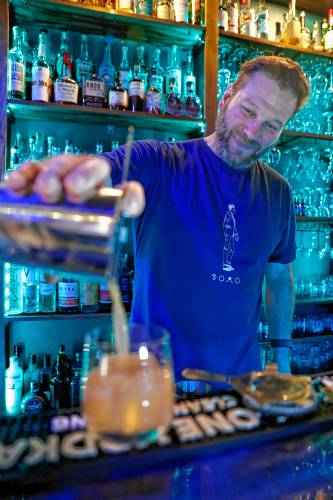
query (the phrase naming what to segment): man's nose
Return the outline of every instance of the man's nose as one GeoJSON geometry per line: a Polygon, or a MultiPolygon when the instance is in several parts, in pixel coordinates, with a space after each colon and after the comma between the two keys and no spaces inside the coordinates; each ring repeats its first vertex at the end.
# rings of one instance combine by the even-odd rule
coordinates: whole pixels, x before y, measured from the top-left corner
{"type": "Polygon", "coordinates": [[[249,120],[243,130],[249,141],[257,139],[261,130],[261,124],[258,120],[254,119],[253,120],[249,120]]]}

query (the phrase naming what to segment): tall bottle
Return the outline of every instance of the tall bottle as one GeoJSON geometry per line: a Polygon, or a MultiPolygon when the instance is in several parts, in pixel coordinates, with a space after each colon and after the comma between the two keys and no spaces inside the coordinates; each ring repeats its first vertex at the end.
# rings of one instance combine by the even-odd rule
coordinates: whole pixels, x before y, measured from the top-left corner
{"type": "Polygon", "coordinates": [[[305,11],[301,11],[300,14],[300,41],[299,43],[301,48],[309,48],[309,47],[311,43],[311,34],[310,30],[306,27],[305,22],[305,20],[306,16],[305,11]]]}
{"type": "Polygon", "coordinates": [[[9,366],[6,370],[5,375],[5,402],[6,414],[10,416],[14,416],[20,414],[21,410],[20,408],[20,404],[22,396],[23,384],[23,372],[22,367],[19,366],[18,359],[16,356],[10,356],[9,362],[9,366]]]}
{"type": "Polygon", "coordinates": [[[75,408],[80,406],[81,384],[81,363],[80,354],[76,352],[75,356],[75,360],[73,364],[73,374],[70,386],[70,396],[71,408],[75,408]]]}
{"type": "Polygon", "coordinates": [[[32,95],[31,99],[34,101],[39,101],[48,102],[50,97],[50,69],[49,65],[47,61],[47,34],[43,31],[39,33],[38,56],[34,59],[32,69],[32,95]]]}
{"type": "Polygon", "coordinates": [[[122,86],[120,72],[116,72],[115,80],[115,84],[113,88],[109,90],[108,100],[109,108],[112,110],[119,110],[124,111],[128,109],[128,94],[127,90],[122,86]]]}
{"type": "Polygon", "coordinates": [[[289,5],[288,20],[285,29],[285,34],[284,38],[285,42],[291,45],[298,45],[300,41],[301,29],[300,19],[296,15],[296,0],[290,0],[289,5]]]}
{"type": "Polygon", "coordinates": [[[144,82],[140,75],[140,65],[138,65],[134,71],[134,75],[133,78],[129,84],[128,94],[129,96],[129,110],[134,112],[137,111],[143,111],[144,100],[145,96],[145,87],[144,82]]]}
{"type": "Polygon", "coordinates": [[[61,76],[56,79],[54,86],[54,102],[61,104],[78,104],[78,85],[76,81],[72,78],[71,69],[70,52],[64,52],[63,59],[63,63],[62,67],[61,76]]]}
{"type": "Polygon", "coordinates": [[[4,278],[5,286],[5,314],[14,315],[23,313],[22,279],[23,267],[13,263],[5,263],[5,274],[4,278]]]}
{"type": "Polygon", "coordinates": [[[83,92],[84,94],[84,88],[83,90],[85,80],[90,80],[92,73],[92,62],[89,58],[88,47],[88,36],[84,34],[81,34],[81,40],[80,55],[75,64],[75,72],[76,80],[79,86],[79,101],[82,102],[83,92]]]}
{"type": "Polygon", "coordinates": [[[105,41],[103,61],[98,69],[98,74],[100,78],[104,81],[105,85],[105,103],[107,103],[108,95],[110,89],[114,87],[115,73],[115,68],[112,63],[111,52],[111,39],[107,38],[106,37],[105,41]]]}
{"type": "Polygon", "coordinates": [[[32,67],[33,57],[32,50],[29,43],[28,37],[28,33],[26,29],[22,29],[21,36],[22,34],[22,51],[24,56],[26,67],[25,73],[26,89],[26,99],[29,100],[31,99],[32,73],[32,67]]]}
{"type": "Polygon", "coordinates": [[[237,34],[238,33],[239,23],[239,12],[238,5],[237,1],[232,0],[228,0],[227,6],[228,14],[228,24],[229,32],[237,34]]]}
{"type": "Polygon", "coordinates": [[[151,69],[151,73],[149,87],[146,94],[145,99],[144,111],[149,113],[156,114],[161,114],[163,110],[163,91],[164,75],[164,71],[160,63],[160,49],[156,48],[154,52],[153,57],[153,64],[151,69]]]}
{"type": "Polygon", "coordinates": [[[205,1],[203,0],[192,0],[191,3],[191,10],[190,12],[191,24],[203,25],[204,23],[204,17],[205,1]]]}
{"type": "Polygon", "coordinates": [[[60,50],[57,56],[56,55],[55,67],[56,77],[60,77],[62,75],[63,57],[65,52],[70,52],[69,43],[69,35],[67,31],[62,31],[61,34],[60,46],[60,50]]]}
{"type": "Polygon", "coordinates": [[[100,312],[111,312],[111,306],[112,302],[109,289],[109,285],[107,281],[101,281],[99,287],[99,308],[100,312]]]}
{"type": "Polygon", "coordinates": [[[226,7],[226,0],[220,0],[219,4],[218,19],[219,19],[218,23],[220,28],[224,31],[228,31],[229,30],[228,11],[226,7]]]}
{"type": "Polygon", "coordinates": [[[79,286],[77,281],[70,278],[65,277],[61,277],[58,283],[58,311],[61,313],[73,313],[78,312],[79,306],[79,286]]]}
{"type": "Polygon", "coordinates": [[[59,355],[57,355],[55,370],[55,374],[52,378],[50,383],[51,401],[51,407],[58,410],[70,407],[70,381],[59,355]]]}
{"type": "Polygon", "coordinates": [[[175,21],[178,22],[183,22],[188,23],[188,0],[174,0],[174,7],[175,21]]]}
{"type": "Polygon", "coordinates": [[[51,372],[50,355],[46,353],[43,357],[43,366],[39,374],[40,380],[40,388],[43,393],[44,393],[50,403],[50,390],[51,372]]]}
{"type": "Polygon", "coordinates": [[[70,379],[71,373],[71,369],[72,365],[71,361],[66,352],[66,349],[65,344],[59,344],[59,347],[57,355],[57,361],[54,363],[52,371],[52,375],[55,375],[57,362],[61,364],[64,372],[70,379]]]}
{"type": "Polygon", "coordinates": [[[39,312],[39,272],[37,269],[29,268],[23,268],[23,280],[24,280],[22,288],[23,304],[23,313],[34,314],[39,312]]]}
{"type": "Polygon", "coordinates": [[[325,33],[324,34],[324,47],[326,52],[332,53],[333,51],[333,9],[329,9],[328,14],[328,27],[325,33]]]}
{"type": "Polygon", "coordinates": [[[145,64],[144,57],[144,53],[145,49],[144,46],[138,46],[137,49],[137,59],[134,65],[133,72],[133,73],[137,72],[139,79],[142,79],[144,83],[144,91],[145,93],[147,89],[148,71],[147,65],[145,64]]]}
{"type": "Polygon", "coordinates": [[[325,49],[324,48],[320,31],[319,25],[317,21],[315,21],[313,25],[312,33],[312,37],[310,47],[313,50],[319,51],[323,51],[325,49]]]}
{"type": "Polygon", "coordinates": [[[26,99],[26,64],[24,56],[22,49],[22,44],[21,29],[17,26],[13,26],[13,48],[9,51],[8,62],[8,80],[7,84],[8,92],[8,98],[13,99],[26,99]]]}
{"type": "Polygon", "coordinates": [[[257,36],[261,38],[268,39],[269,27],[269,15],[268,10],[266,6],[266,0],[259,0],[258,6],[256,12],[257,34],[257,36]]]}
{"type": "Polygon", "coordinates": [[[98,283],[87,279],[82,278],[80,281],[80,311],[83,313],[94,313],[98,312],[99,308],[98,301],[98,283]]]}
{"type": "Polygon", "coordinates": [[[255,13],[254,9],[251,9],[251,0],[240,0],[239,28],[240,33],[249,36],[256,37],[257,33],[256,25],[255,20],[255,13]]]}
{"type": "Polygon", "coordinates": [[[129,86],[129,82],[131,81],[133,76],[132,73],[128,60],[128,47],[126,46],[122,46],[122,59],[119,68],[120,77],[121,81],[121,84],[124,89],[128,90],[129,86]]]}
{"type": "Polygon", "coordinates": [[[180,65],[178,64],[177,55],[178,48],[177,45],[172,45],[171,49],[170,58],[170,64],[167,69],[166,74],[166,89],[170,90],[170,80],[173,79],[173,90],[181,94],[182,90],[182,74],[180,65]]]}
{"type": "Polygon", "coordinates": [[[155,9],[155,14],[157,18],[165,20],[174,20],[175,18],[174,11],[174,7],[173,0],[156,0],[155,9]]]}
{"type": "Polygon", "coordinates": [[[24,372],[23,376],[24,388],[24,393],[29,392],[31,382],[34,382],[39,383],[39,371],[37,363],[37,355],[36,353],[32,353],[29,357],[29,362],[28,367],[24,372]]]}

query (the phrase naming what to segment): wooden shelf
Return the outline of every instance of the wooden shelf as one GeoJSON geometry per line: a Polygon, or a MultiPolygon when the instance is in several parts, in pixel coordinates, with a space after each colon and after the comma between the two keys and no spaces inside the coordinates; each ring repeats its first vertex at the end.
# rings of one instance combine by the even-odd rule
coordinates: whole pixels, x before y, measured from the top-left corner
{"type": "Polygon", "coordinates": [[[102,124],[116,123],[120,126],[127,127],[131,125],[137,128],[152,129],[167,132],[172,135],[176,129],[178,133],[183,133],[188,136],[193,137],[197,137],[203,135],[205,124],[204,119],[197,119],[186,117],[175,117],[167,115],[155,115],[141,112],[119,111],[114,111],[104,108],[92,108],[76,105],[64,105],[53,103],[37,103],[29,101],[7,100],[7,107],[10,120],[14,120],[18,119],[50,121],[65,121],[73,123],[102,124]]]}
{"type": "Polygon", "coordinates": [[[104,8],[72,3],[61,0],[10,0],[11,7],[15,24],[22,26],[33,26],[45,28],[55,28],[61,30],[78,31],[86,34],[107,35],[112,35],[118,38],[134,40],[144,43],[161,44],[169,46],[172,42],[183,48],[190,49],[202,44],[202,39],[205,33],[205,28],[200,26],[161,20],[150,16],[142,16],[131,14],[124,14],[104,8]]]}
{"type": "Polygon", "coordinates": [[[250,43],[263,46],[266,50],[271,49],[273,52],[278,53],[284,52],[284,54],[290,53],[289,55],[293,58],[292,53],[302,53],[310,55],[314,55],[318,57],[322,57],[330,59],[333,59],[333,53],[329,53],[324,51],[317,51],[310,49],[305,49],[295,46],[256,37],[251,37],[246,35],[230,33],[219,29],[219,34],[220,36],[250,43]]]}
{"type": "MultiPolygon", "coordinates": [[[[329,8],[332,8],[332,4],[331,0],[297,0],[297,11],[305,10],[307,12],[317,14],[327,18],[329,8]]],[[[285,6],[288,10],[289,0],[274,0],[273,4],[274,3],[285,6]]],[[[269,8],[269,3],[268,6],[269,8]]]]}
{"type": "Polygon", "coordinates": [[[90,313],[92,314],[84,313],[60,314],[61,313],[49,314],[31,314],[9,315],[4,317],[4,322],[9,323],[27,321],[32,321],[36,322],[43,321],[52,321],[75,320],[88,320],[109,319],[111,322],[111,312],[107,313],[90,313]]]}
{"type": "MultiPolygon", "coordinates": [[[[332,135],[324,134],[317,134],[299,131],[285,129],[282,133],[283,136],[298,138],[303,138],[328,141],[333,141],[333,137],[332,135]]],[[[282,140],[280,140],[281,143],[286,142],[282,140]]]]}
{"type": "Polygon", "coordinates": [[[333,218],[331,217],[311,217],[301,216],[297,216],[296,218],[297,222],[309,223],[313,223],[332,224],[333,222],[333,218]]]}

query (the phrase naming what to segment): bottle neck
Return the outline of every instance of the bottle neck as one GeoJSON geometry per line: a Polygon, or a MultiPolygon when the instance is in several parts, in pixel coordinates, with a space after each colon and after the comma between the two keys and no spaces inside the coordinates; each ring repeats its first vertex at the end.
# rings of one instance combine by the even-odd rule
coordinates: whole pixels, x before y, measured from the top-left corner
{"type": "Polygon", "coordinates": [[[103,63],[106,65],[112,65],[111,51],[111,47],[109,43],[106,43],[105,45],[104,52],[103,63]]]}
{"type": "Polygon", "coordinates": [[[47,46],[46,40],[45,36],[40,36],[39,40],[38,53],[38,57],[41,58],[46,58],[47,46]]]}
{"type": "Polygon", "coordinates": [[[122,50],[122,59],[121,64],[123,67],[128,66],[128,49],[127,47],[123,47],[122,50]]]}
{"type": "Polygon", "coordinates": [[[171,65],[172,67],[176,67],[178,66],[177,59],[177,47],[172,47],[171,60],[171,65]]]}
{"type": "Polygon", "coordinates": [[[80,59],[86,61],[89,59],[88,48],[88,43],[86,39],[83,39],[81,42],[80,55],[80,59]]]}

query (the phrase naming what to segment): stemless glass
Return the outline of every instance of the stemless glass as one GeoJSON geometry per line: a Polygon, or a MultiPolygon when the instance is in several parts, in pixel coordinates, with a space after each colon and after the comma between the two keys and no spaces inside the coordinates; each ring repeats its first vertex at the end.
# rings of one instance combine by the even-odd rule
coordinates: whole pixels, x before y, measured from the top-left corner
{"type": "Polygon", "coordinates": [[[166,430],[171,423],[173,412],[173,374],[171,350],[168,332],[162,328],[137,324],[130,324],[129,329],[129,352],[125,354],[116,353],[111,328],[95,328],[86,335],[83,353],[82,387],[83,415],[90,430],[97,433],[122,443],[126,443],[140,447],[146,447],[157,439],[159,432],[166,430]]]}

